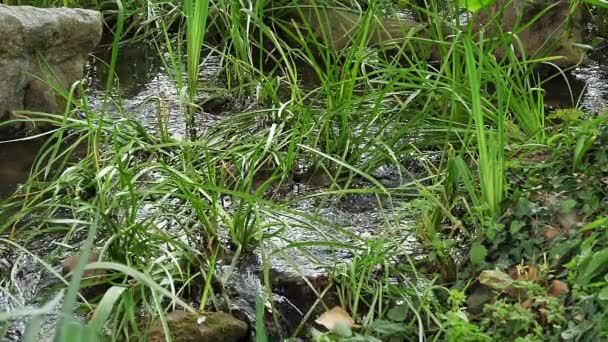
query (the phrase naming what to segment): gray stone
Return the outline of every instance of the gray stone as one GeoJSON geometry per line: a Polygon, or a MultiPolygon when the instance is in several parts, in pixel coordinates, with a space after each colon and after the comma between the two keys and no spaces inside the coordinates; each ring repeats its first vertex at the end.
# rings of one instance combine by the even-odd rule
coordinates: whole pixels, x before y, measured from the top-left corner
{"type": "MultiPolygon", "coordinates": [[[[65,100],[54,94],[53,88],[69,89],[73,83],[81,79],[88,53],[94,49],[100,41],[102,32],[102,20],[100,12],[81,9],[56,8],[44,9],[27,6],[12,6],[0,5],[0,78],[0,122],[23,115],[18,111],[61,112],[65,109],[65,100]]],[[[0,137],[14,134],[15,127],[0,127],[0,137]]]]}

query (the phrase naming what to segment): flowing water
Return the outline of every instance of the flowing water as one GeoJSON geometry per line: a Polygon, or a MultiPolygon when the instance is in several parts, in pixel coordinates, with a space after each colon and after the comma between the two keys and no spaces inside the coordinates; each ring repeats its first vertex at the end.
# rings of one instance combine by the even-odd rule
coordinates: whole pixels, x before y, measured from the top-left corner
{"type": "MultiPolygon", "coordinates": [[[[383,202],[380,210],[376,196],[354,195],[340,200],[332,198],[321,203],[316,199],[308,198],[295,203],[292,208],[315,214],[327,222],[327,226],[293,224],[294,229],[287,229],[267,240],[264,247],[272,251],[279,251],[270,257],[276,296],[273,301],[282,309],[286,322],[299,322],[314,295],[303,280],[322,283],[327,277],[325,269],[345,262],[354,256],[351,249],[328,246],[319,246],[303,248],[288,248],[296,242],[315,242],[324,234],[333,235],[333,240],[356,246],[358,239],[385,235],[400,239],[413,252],[417,241],[409,232],[410,218],[390,214],[390,207],[399,207],[400,203],[383,202]],[[343,232],[334,230],[337,225],[343,232]]],[[[110,112],[127,113],[152,132],[159,132],[159,106],[168,114],[167,129],[174,138],[182,138],[186,133],[185,123],[180,110],[179,92],[160,60],[155,46],[143,44],[122,49],[116,68],[117,81],[108,99],[104,90],[105,73],[103,64],[108,62],[109,51],[102,48],[97,51],[88,68],[89,100],[91,107],[97,110],[107,107],[110,112]]],[[[559,77],[546,85],[546,103],[554,107],[570,107],[579,105],[587,111],[596,112],[608,107],[608,64],[605,59],[596,58],[567,74],[567,81],[559,77]]],[[[0,273],[8,277],[0,282],[0,290],[10,290],[11,294],[0,291],[0,311],[26,305],[41,305],[52,297],[43,289],[54,281],[53,276],[44,271],[32,256],[24,253],[0,249],[0,273]]],[[[253,255],[233,267],[226,262],[219,262],[218,275],[227,274],[226,287],[234,297],[229,306],[251,322],[255,316],[255,299],[261,291],[259,276],[262,266],[259,256],[253,255]]],[[[26,180],[35,155],[42,143],[37,140],[0,143],[0,198],[8,196],[26,180]]],[[[202,83],[209,85],[207,92],[203,91],[202,98],[222,97],[221,84],[217,79],[220,59],[212,56],[207,59],[202,72],[202,83]]],[[[200,115],[196,118],[197,128],[204,129],[231,113],[247,110],[255,101],[242,104],[222,104],[210,114],[200,115]]],[[[10,340],[18,340],[26,325],[21,320],[12,325],[4,335],[10,340]]],[[[294,195],[315,192],[318,188],[294,183],[292,191],[294,195]]],[[[44,249],[53,246],[53,241],[43,241],[37,251],[35,245],[33,252],[43,254],[44,249]]],[[[55,317],[47,317],[47,326],[52,327],[55,317]]]]}

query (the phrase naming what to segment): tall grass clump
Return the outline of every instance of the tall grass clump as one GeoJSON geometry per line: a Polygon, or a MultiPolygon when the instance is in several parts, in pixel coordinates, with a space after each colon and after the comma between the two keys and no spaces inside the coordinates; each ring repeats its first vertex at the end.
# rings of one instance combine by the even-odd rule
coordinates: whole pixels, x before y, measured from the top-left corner
{"type": "Polygon", "coordinates": [[[198,84],[201,60],[200,58],[206,32],[207,22],[207,18],[209,14],[209,0],[185,0],[183,3],[183,8],[186,21],[186,41],[187,47],[186,62],[188,78],[188,94],[189,104],[187,108],[187,131],[189,132],[191,139],[195,138],[193,123],[194,123],[194,109],[195,111],[194,101],[198,93],[198,84]]]}
{"type": "MultiPolygon", "coordinates": [[[[481,89],[480,84],[481,76],[478,70],[478,63],[483,66],[483,60],[484,56],[481,54],[475,56],[472,42],[465,38],[464,45],[465,48],[466,66],[471,94],[472,114],[474,119],[477,147],[479,155],[478,166],[479,180],[483,202],[487,204],[490,217],[495,218],[500,214],[500,208],[505,194],[505,190],[504,129],[504,124],[505,116],[504,112],[498,112],[496,120],[496,132],[489,132],[485,124],[480,95],[481,89]]],[[[483,52],[483,46],[479,49],[483,52]]]]}

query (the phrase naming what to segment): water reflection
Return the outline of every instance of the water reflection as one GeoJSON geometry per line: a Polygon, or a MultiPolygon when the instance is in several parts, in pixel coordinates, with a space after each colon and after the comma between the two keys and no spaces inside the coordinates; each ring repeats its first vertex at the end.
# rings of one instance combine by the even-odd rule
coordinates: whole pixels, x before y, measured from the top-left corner
{"type": "Polygon", "coordinates": [[[600,59],[596,60],[592,60],[586,65],[576,69],[573,73],[575,78],[585,83],[586,87],[582,101],[582,108],[588,111],[595,112],[603,111],[608,105],[608,65],[600,59]]]}
{"type": "Polygon", "coordinates": [[[30,140],[7,143],[0,143],[0,198],[4,198],[10,195],[18,188],[19,184],[23,184],[27,179],[32,165],[41,146],[44,141],[39,140],[30,140]]]}

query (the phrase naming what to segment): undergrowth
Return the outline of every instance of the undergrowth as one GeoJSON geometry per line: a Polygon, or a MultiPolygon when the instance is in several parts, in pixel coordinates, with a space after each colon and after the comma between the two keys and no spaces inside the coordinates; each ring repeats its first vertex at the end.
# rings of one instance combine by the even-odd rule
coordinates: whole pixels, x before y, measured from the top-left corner
{"type": "MultiPolygon", "coordinates": [[[[606,114],[564,109],[545,114],[541,81],[534,67],[555,62],[554,56],[521,56],[514,47],[522,42],[508,32],[488,33],[451,15],[466,14],[461,7],[438,2],[413,4],[413,15],[428,23],[389,26],[383,19],[397,13],[389,1],[344,4],[312,1],[308,4],[288,1],[231,1],[33,2],[37,6],[66,5],[103,9],[108,28],[114,35],[103,110],[90,109],[85,88],[80,99],[65,91],[71,116],[38,113],[37,119],[58,126],[45,136],[45,145],[33,166],[28,182],[1,203],[0,240],[12,253],[33,254],[62,291],[49,301],[0,313],[0,321],[7,323],[28,317],[25,341],[36,340],[44,317],[57,313],[56,306],[63,301],[56,337],[64,342],[79,333],[83,339],[140,340],[159,322],[165,337],[170,335],[167,314],[177,309],[195,312],[231,310],[229,280],[252,255],[261,266],[255,272],[260,285],[250,302],[255,312],[252,337],[259,341],[304,336],[317,341],[433,339],[453,341],[520,340],[593,340],[606,338],[607,265],[607,220],[608,159],[606,114]],[[109,111],[115,66],[120,60],[121,46],[146,39],[155,43],[178,92],[180,112],[188,122],[186,139],[180,140],[168,133],[162,107],[157,118],[160,135],[151,133],[125,113],[109,111]],[[208,129],[195,130],[193,117],[201,113],[199,75],[207,53],[221,56],[220,78],[229,93],[255,103],[254,109],[232,114],[208,129]],[[298,271],[291,252],[301,253],[324,269],[326,278],[318,282],[297,271],[310,295],[295,324],[281,312],[272,260],[280,256],[298,271]],[[381,233],[364,235],[327,217],[323,210],[358,196],[371,200],[381,233]],[[311,326],[316,316],[334,305],[341,306],[356,323],[327,330],[311,326]],[[78,249],[83,255],[69,278],[60,274],[51,266],[78,249]],[[329,262],[315,255],[317,249],[350,255],[348,260],[329,262]],[[33,250],[36,240],[54,238],[41,256],[33,250]],[[387,169],[397,176],[387,181],[378,174],[387,169]],[[291,231],[306,231],[307,240],[288,235],[291,231]],[[88,254],[102,255],[100,260],[86,264],[88,254]],[[91,320],[77,320],[74,315],[93,313],[91,320]],[[292,189],[304,185],[304,194],[292,189]]],[[[15,293],[17,271],[0,281],[4,293],[15,293]]]]}

